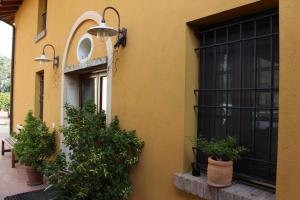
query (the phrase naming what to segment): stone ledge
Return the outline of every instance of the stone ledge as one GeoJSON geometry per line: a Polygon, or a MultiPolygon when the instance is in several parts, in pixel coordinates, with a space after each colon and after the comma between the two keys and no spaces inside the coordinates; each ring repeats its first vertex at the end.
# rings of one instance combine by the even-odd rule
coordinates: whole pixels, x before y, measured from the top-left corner
{"type": "Polygon", "coordinates": [[[234,183],[231,187],[223,188],[215,188],[207,186],[207,179],[206,175],[202,175],[199,177],[195,177],[188,173],[176,173],[174,177],[174,183],[176,187],[180,190],[190,193],[204,199],[211,200],[231,200],[235,199],[240,200],[275,200],[275,194],[271,192],[260,189],[250,186],[238,183],[234,183]]]}
{"type": "Polygon", "coordinates": [[[45,31],[47,30],[43,30],[36,36],[35,41],[36,44],[38,42],[45,37],[47,32],[45,31]]]}
{"type": "Polygon", "coordinates": [[[80,70],[86,69],[97,66],[102,65],[106,65],[107,63],[108,58],[106,57],[98,57],[100,58],[96,58],[85,63],[81,63],[69,66],[67,66],[63,69],[64,71],[64,73],[68,73],[80,70]]]}

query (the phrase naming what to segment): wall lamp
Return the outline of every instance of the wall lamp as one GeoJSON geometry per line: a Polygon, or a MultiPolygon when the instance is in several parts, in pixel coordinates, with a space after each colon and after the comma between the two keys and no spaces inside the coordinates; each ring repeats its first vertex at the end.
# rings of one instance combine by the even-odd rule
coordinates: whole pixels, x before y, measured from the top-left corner
{"type": "Polygon", "coordinates": [[[97,26],[90,28],[87,32],[92,35],[97,37],[98,38],[103,38],[115,36],[117,35],[117,41],[115,45],[114,46],[115,48],[119,48],[120,46],[124,47],[126,46],[127,38],[127,29],[125,28],[120,29],[120,17],[119,13],[115,8],[111,7],[106,7],[103,12],[103,17],[101,22],[99,26],[97,26]],[[107,10],[114,10],[118,17],[118,28],[117,30],[113,28],[106,25],[105,16],[105,14],[107,10]]]}
{"type": "Polygon", "coordinates": [[[53,61],[53,68],[58,68],[59,66],[59,56],[56,56],[55,51],[55,50],[54,46],[50,44],[46,44],[45,46],[44,44],[43,50],[41,56],[34,59],[36,61],[40,62],[40,66],[41,65],[46,62],[51,62],[53,61]],[[46,56],[45,51],[45,50],[47,47],[51,47],[54,53],[53,60],[49,58],[46,56]]]}

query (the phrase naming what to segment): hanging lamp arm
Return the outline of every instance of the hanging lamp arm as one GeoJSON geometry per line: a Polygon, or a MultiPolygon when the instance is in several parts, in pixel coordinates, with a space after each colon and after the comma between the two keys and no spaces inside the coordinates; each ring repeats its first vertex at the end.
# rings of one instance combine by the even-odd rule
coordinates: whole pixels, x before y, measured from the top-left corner
{"type": "Polygon", "coordinates": [[[43,51],[42,53],[45,54],[45,50],[47,47],[51,47],[54,53],[54,57],[53,55],[54,59],[56,57],[56,53],[55,48],[54,46],[50,44],[46,44],[45,46],[44,44],[43,51]]]}
{"type": "Polygon", "coordinates": [[[54,48],[54,46],[50,44],[46,44],[45,46],[44,44],[43,51],[42,53],[45,54],[45,50],[47,47],[51,47],[53,51],[54,55],[53,56],[53,67],[56,68],[54,67],[58,68],[59,66],[59,56],[56,56],[55,46],[54,48]]]}
{"type": "Polygon", "coordinates": [[[121,23],[120,19],[120,15],[118,11],[113,7],[109,6],[110,7],[106,7],[103,11],[103,15],[102,22],[105,23],[106,22],[105,19],[105,15],[107,10],[111,10],[115,11],[116,15],[117,13],[118,19],[118,31],[120,31],[120,23],[121,23]]]}
{"type": "Polygon", "coordinates": [[[121,30],[121,24],[120,15],[118,11],[113,7],[109,6],[107,7],[103,10],[102,17],[102,21],[100,22],[105,23],[106,21],[105,17],[106,11],[111,10],[112,10],[117,14],[118,18],[118,27],[117,42],[114,46],[115,48],[119,48],[119,46],[121,46],[125,47],[127,42],[127,30],[126,28],[122,28],[121,30]]]}

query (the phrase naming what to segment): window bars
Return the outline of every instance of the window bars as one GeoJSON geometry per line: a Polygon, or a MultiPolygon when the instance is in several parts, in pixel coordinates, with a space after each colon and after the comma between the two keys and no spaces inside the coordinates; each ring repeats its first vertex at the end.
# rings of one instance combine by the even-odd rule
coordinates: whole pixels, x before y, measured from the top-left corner
{"type": "MultiPolygon", "coordinates": [[[[194,91],[198,98],[198,105],[194,106],[198,113],[198,135],[207,139],[216,138],[223,138],[229,135],[238,137],[240,145],[247,147],[250,151],[244,158],[235,164],[235,176],[250,181],[260,181],[275,186],[276,173],[278,125],[279,63],[279,32],[278,11],[273,11],[266,13],[249,17],[242,20],[232,22],[212,27],[195,34],[199,40],[200,47],[195,50],[198,55],[200,60],[199,89],[194,91]]],[[[207,160],[205,156],[198,153],[198,161],[206,165],[207,160]]]]}

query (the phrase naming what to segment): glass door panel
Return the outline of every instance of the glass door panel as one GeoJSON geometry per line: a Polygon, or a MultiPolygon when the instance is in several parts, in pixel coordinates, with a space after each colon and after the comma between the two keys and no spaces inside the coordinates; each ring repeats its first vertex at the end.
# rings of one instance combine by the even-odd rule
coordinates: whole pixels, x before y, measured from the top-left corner
{"type": "Polygon", "coordinates": [[[92,101],[96,104],[97,103],[96,98],[96,94],[95,90],[96,88],[96,84],[95,86],[97,79],[96,81],[96,77],[88,77],[90,78],[85,78],[81,80],[81,105],[82,105],[87,101],[92,101]]]}
{"type": "Polygon", "coordinates": [[[91,74],[86,74],[81,76],[80,79],[80,103],[81,107],[86,101],[93,101],[96,106],[97,110],[101,110],[106,111],[107,101],[107,78],[106,74],[100,73],[95,73],[91,74]]]}

